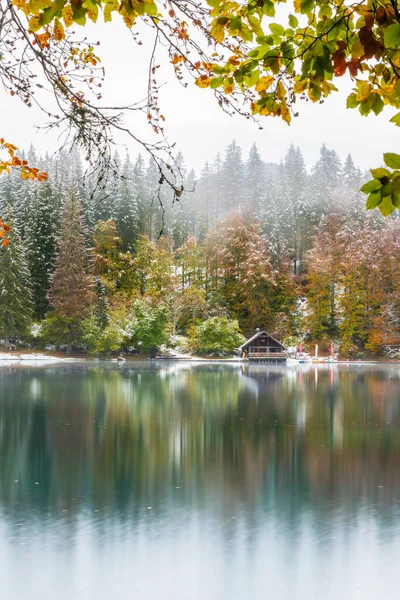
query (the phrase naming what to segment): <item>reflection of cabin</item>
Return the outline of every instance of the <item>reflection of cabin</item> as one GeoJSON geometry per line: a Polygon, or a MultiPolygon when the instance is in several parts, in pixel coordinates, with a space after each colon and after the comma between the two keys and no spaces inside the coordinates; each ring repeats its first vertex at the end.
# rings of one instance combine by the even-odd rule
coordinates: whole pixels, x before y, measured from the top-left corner
{"type": "Polygon", "coordinates": [[[243,357],[248,358],[248,360],[285,362],[287,359],[285,352],[285,347],[271,335],[264,331],[259,331],[244,343],[239,349],[242,351],[243,357]]]}

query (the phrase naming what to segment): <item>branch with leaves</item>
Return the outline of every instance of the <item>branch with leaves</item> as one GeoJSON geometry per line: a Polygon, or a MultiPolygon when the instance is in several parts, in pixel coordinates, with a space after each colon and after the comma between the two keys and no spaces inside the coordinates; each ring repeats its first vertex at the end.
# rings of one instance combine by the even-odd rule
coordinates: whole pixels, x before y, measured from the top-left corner
{"type": "MultiPolygon", "coordinates": [[[[113,129],[121,130],[143,145],[155,158],[160,171],[160,181],[169,183],[179,196],[182,190],[173,167],[173,152],[164,136],[164,117],[158,104],[157,55],[159,48],[166,50],[178,80],[186,87],[186,75],[192,77],[198,87],[212,89],[220,106],[231,114],[237,113],[254,120],[264,116],[280,117],[288,124],[298,115],[297,99],[321,103],[336,89],[336,80],[348,73],[354,87],[347,99],[347,108],[357,108],[361,115],[379,114],[386,105],[400,110],[400,12],[394,0],[292,0],[290,14],[274,23],[276,9],[281,0],[250,0],[242,1],[210,0],[199,2],[192,0],[20,0],[3,0],[4,6],[0,20],[2,36],[12,34],[13,43],[7,49],[9,60],[0,62],[0,77],[10,93],[19,94],[27,105],[36,100],[37,84],[31,70],[32,63],[39,64],[49,87],[55,95],[60,115],[49,114],[53,126],[65,125],[72,132],[72,141],[82,145],[91,157],[101,161],[107,158],[113,129]],[[147,24],[154,32],[154,46],[150,59],[148,94],[143,103],[121,108],[101,106],[101,83],[104,76],[93,46],[83,42],[77,43],[71,29],[74,24],[85,26],[87,19],[96,22],[101,12],[105,21],[111,21],[114,15],[121,16],[138,44],[142,43],[135,29],[138,22],[147,24]],[[122,124],[124,110],[142,110],[154,131],[162,136],[159,143],[147,144],[122,124]]],[[[385,195],[390,188],[383,184],[379,206],[383,215],[399,207],[395,195],[385,195]]],[[[390,121],[400,127],[400,111],[390,121]]],[[[4,37],[0,41],[0,51],[4,45],[4,37]]]]}

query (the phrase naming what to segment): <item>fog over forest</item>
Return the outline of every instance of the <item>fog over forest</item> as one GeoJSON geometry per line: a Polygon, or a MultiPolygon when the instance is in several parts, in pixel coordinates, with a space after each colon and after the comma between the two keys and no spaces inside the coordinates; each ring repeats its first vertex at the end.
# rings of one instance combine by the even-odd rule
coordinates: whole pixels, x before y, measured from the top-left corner
{"type": "MultiPolygon", "coordinates": [[[[48,182],[23,182],[16,173],[0,179],[0,212],[14,224],[10,244],[14,244],[20,274],[11,293],[31,299],[20,311],[24,318],[8,317],[11,337],[26,336],[31,323],[56,318],[76,318],[59,297],[65,272],[60,272],[63,252],[75,257],[88,278],[78,285],[88,288],[77,303],[80,320],[86,319],[84,330],[69,336],[72,346],[88,347],[87,331],[92,327],[115,329],[115,323],[129,322],[133,304],[150,318],[155,309],[162,322],[162,342],[168,344],[169,336],[193,337],[194,328],[208,319],[236,320],[242,332],[249,335],[257,327],[267,328],[280,338],[334,344],[346,355],[381,352],[399,332],[400,301],[399,220],[395,215],[385,220],[377,211],[365,211],[365,196],[358,191],[369,175],[356,166],[350,154],[342,160],[334,150],[323,146],[317,163],[308,171],[300,148],[291,146],[282,160],[266,163],[254,144],[246,157],[235,141],[207,161],[197,174],[179,153],[176,160],[186,188],[178,203],[168,185],[159,186],[160,174],[155,163],[141,156],[115,155],[115,170],[102,181],[86,173],[77,153],[62,151],[51,156],[38,157],[33,147],[25,154],[29,162],[48,172],[48,182]]],[[[101,349],[117,349],[139,341],[123,327],[117,342],[101,349]]],[[[61,343],[63,334],[45,334],[41,342],[61,343]]],[[[0,253],[0,272],[6,273],[6,252],[0,253]]],[[[73,296],[75,283],[71,279],[68,294],[73,296]]],[[[5,287],[14,285],[3,277],[5,287]]]]}

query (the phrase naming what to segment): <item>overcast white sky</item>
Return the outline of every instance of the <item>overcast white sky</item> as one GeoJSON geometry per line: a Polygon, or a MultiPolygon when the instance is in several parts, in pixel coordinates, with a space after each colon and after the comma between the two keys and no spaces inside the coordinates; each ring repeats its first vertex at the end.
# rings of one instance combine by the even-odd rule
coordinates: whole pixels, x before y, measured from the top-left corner
{"type": "MultiPolygon", "coordinates": [[[[350,152],[357,164],[363,168],[369,168],[381,164],[383,151],[399,151],[400,130],[388,122],[393,111],[387,110],[380,116],[361,117],[357,111],[345,109],[346,92],[351,88],[348,76],[334,80],[337,86],[343,88],[341,92],[334,95],[323,104],[302,103],[298,105],[300,115],[290,126],[275,118],[262,118],[263,131],[259,131],[256,125],[238,117],[230,118],[219,109],[210,90],[202,90],[190,83],[188,89],[184,89],[175,81],[171,65],[167,64],[160,81],[167,81],[162,91],[162,111],[166,117],[166,128],[170,142],[177,142],[177,148],[183,152],[188,165],[199,171],[206,160],[212,160],[218,151],[222,151],[234,138],[241,145],[246,155],[251,145],[256,142],[264,160],[279,162],[291,143],[300,146],[309,167],[316,161],[322,143],[337,150],[342,159],[350,152]]],[[[96,26],[88,36],[91,40],[101,39],[99,53],[107,72],[107,78],[104,93],[105,100],[119,105],[132,102],[142,97],[146,75],[145,49],[134,44],[125,26],[116,18],[114,22],[96,26]]],[[[34,125],[43,125],[46,119],[40,112],[25,108],[19,101],[0,92],[1,105],[0,120],[0,135],[25,149],[33,142],[40,152],[57,150],[56,136],[37,132],[34,125]]],[[[143,115],[132,123],[139,135],[150,137],[150,130],[143,115]]],[[[125,144],[133,155],[139,151],[128,139],[119,139],[122,152],[125,144]]]]}

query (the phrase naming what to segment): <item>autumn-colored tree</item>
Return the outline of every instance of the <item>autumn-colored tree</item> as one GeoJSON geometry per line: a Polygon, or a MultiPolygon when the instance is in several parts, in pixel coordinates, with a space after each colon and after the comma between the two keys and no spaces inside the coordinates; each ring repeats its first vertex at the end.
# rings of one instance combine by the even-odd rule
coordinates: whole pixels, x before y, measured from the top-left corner
{"type": "Polygon", "coordinates": [[[143,296],[147,295],[153,298],[167,300],[175,286],[175,279],[173,269],[173,258],[171,250],[168,248],[169,240],[164,240],[157,243],[151,242],[149,238],[141,234],[138,238],[135,258],[132,263],[132,275],[134,288],[143,296]]]}
{"type": "Polygon", "coordinates": [[[61,211],[60,228],[58,242],[58,251],[55,270],[51,278],[51,284],[48,296],[52,312],[48,317],[55,328],[55,319],[60,323],[59,331],[70,351],[79,338],[79,327],[82,320],[87,315],[93,299],[93,282],[92,277],[89,273],[91,268],[91,252],[87,249],[85,236],[86,228],[83,220],[80,202],[76,192],[73,190],[66,195],[61,211]]]}
{"type": "Polygon", "coordinates": [[[180,333],[184,333],[191,327],[197,324],[200,320],[204,318],[207,313],[207,307],[205,291],[199,287],[191,286],[177,292],[171,303],[171,308],[170,310],[173,321],[173,333],[176,333],[176,329],[180,333]]]}
{"type": "Polygon", "coordinates": [[[201,244],[198,243],[195,237],[189,236],[182,245],[175,252],[175,262],[178,267],[182,290],[188,286],[202,287],[205,283],[205,261],[204,250],[201,244]]]}
{"type": "Polygon", "coordinates": [[[345,241],[340,234],[342,220],[336,215],[322,219],[315,232],[312,249],[308,253],[307,261],[308,267],[308,282],[306,328],[310,336],[320,341],[325,340],[326,342],[337,334],[338,326],[337,306],[340,284],[341,260],[345,241]]]}
{"type": "Polygon", "coordinates": [[[341,281],[342,291],[339,301],[341,316],[341,324],[342,352],[347,355],[364,346],[374,354],[378,353],[384,345],[386,339],[394,335],[398,335],[399,327],[393,314],[398,314],[398,303],[400,288],[399,266],[400,248],[398,240],[399,227],[397,220],[387,224],[382,230],[373,231],[365,229],[358,233],[357,237],[352,239],[343,258],[342,275],[341,281]],[[389,319],[389,306],[393,317],[389,319]]]}
{"type": "Polygon", "coordinates": [[[274,279],[267,242],[262,235],[259,227],[252,218],[233,213],[217,226],[207,237],[205,243],[207,255],[208,275],[208,295],[216,297],[243,323],[243,327],[248,331],[258,326],[266,326],[271,323],[271,298],[274,285],[274,279]]]}
{"type": "Polygon", "coordinates": [[[94,271],[96,275],[100,275],[106,287],[107,293],[111,295],[117,291],[127,292],[131,291],[133,286],[132,263],[132,257],[131,252],[122,252],[122,242],[120,238],[117,234],[117,227],[113,218],[106,221],[98,221],[95,226],[93,239],[94,243],[94,271]]]}

